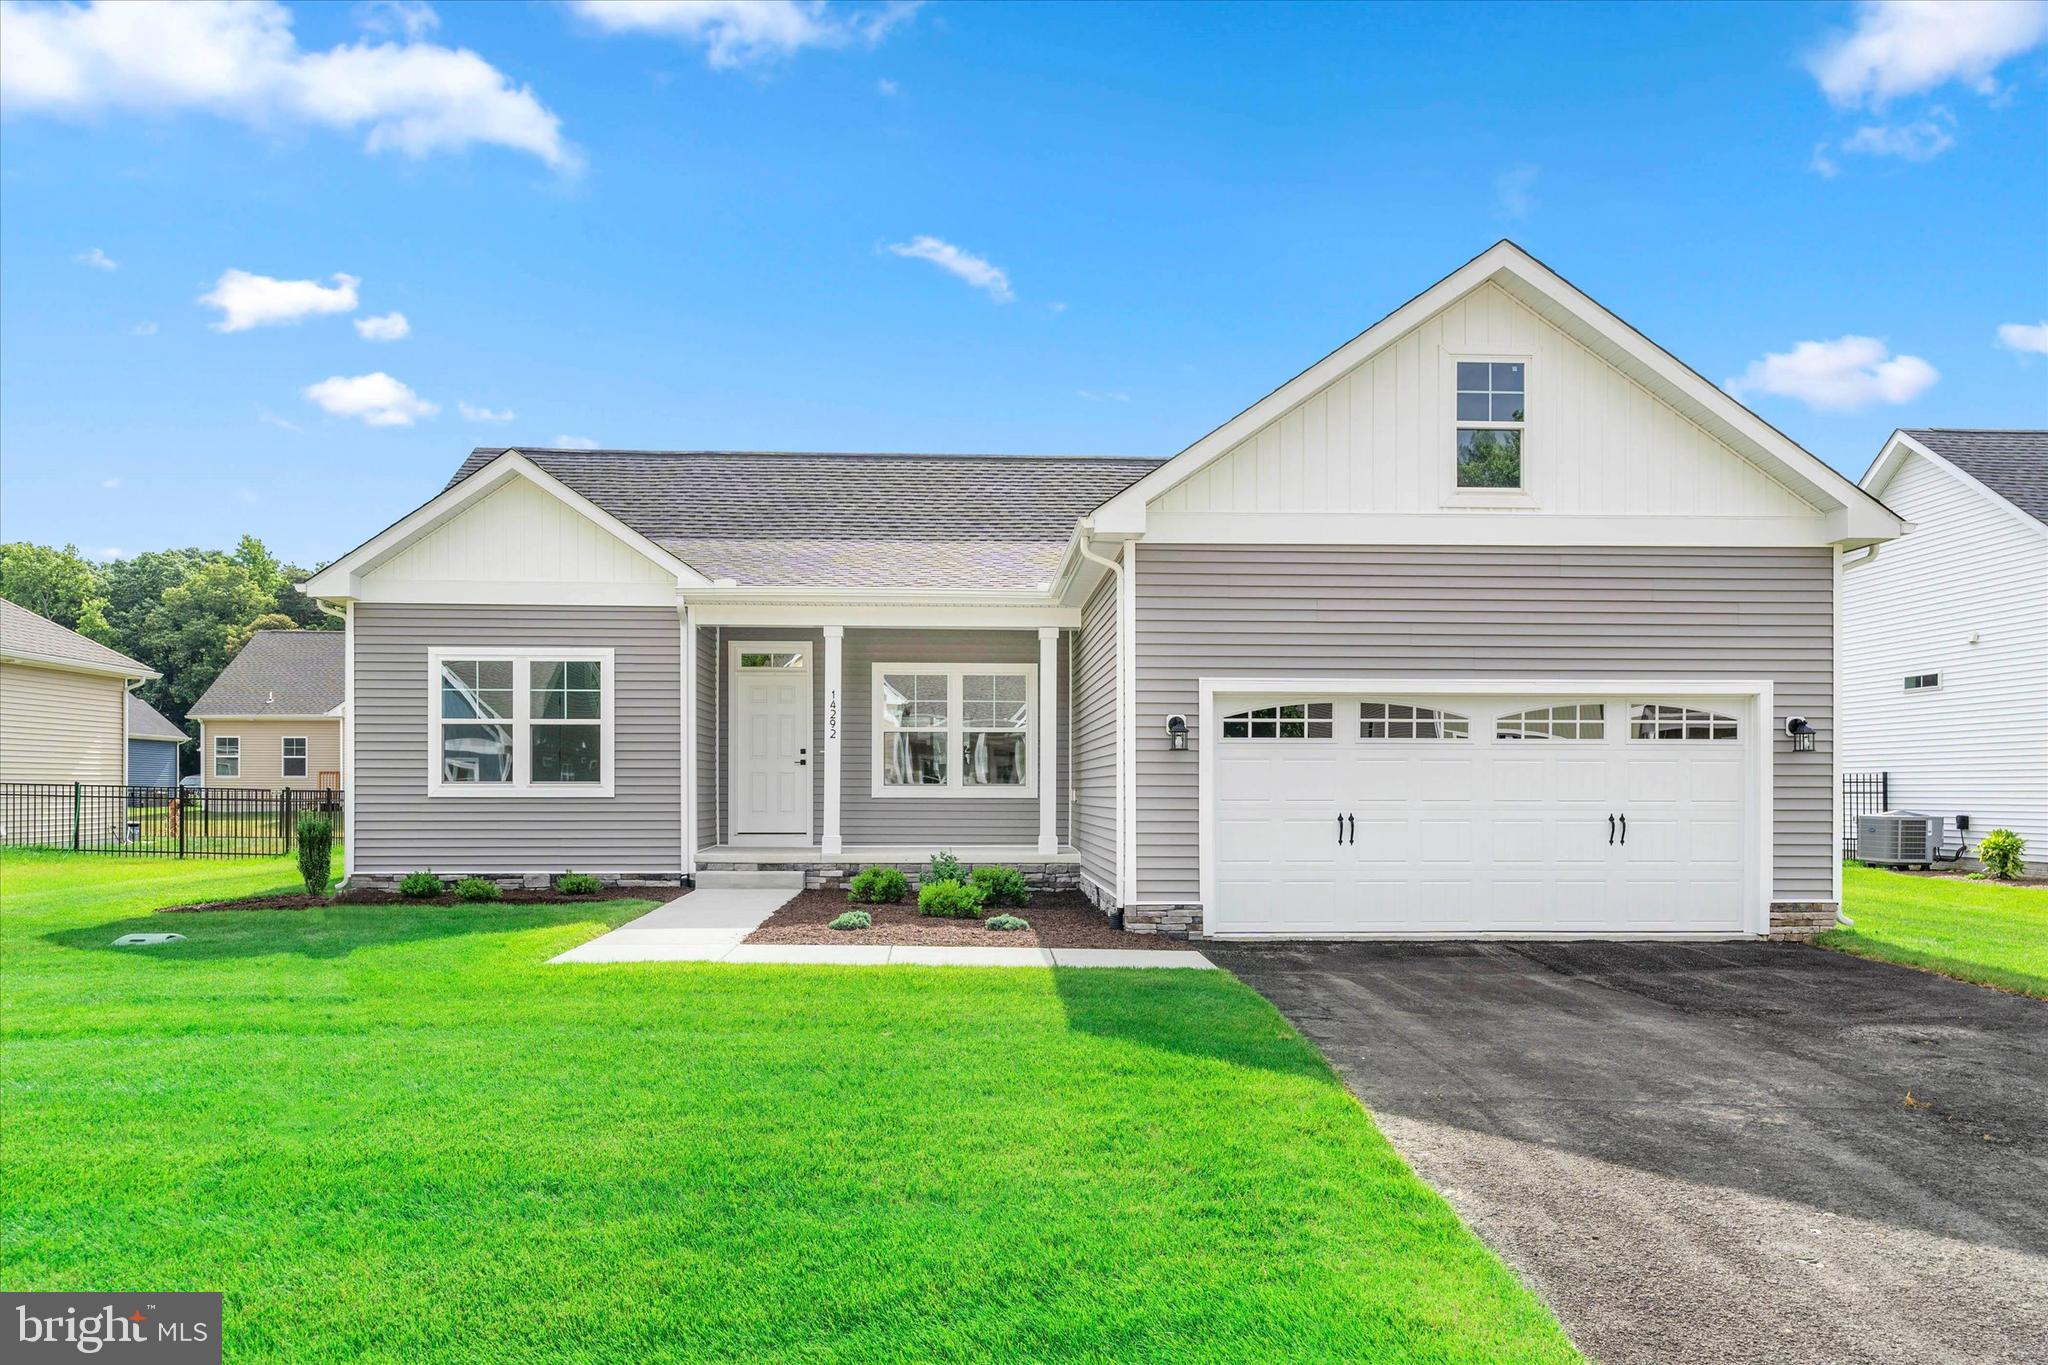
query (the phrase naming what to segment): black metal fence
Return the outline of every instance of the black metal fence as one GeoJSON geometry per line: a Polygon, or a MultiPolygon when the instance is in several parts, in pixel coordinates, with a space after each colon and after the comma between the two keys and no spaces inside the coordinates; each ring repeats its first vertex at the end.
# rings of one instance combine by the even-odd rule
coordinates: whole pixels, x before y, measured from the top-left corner
{"type": "Polygon", "coordinates": [[[1878,814],[1890,809],[1888,771],[1868,772],[1845,772],[1842,777],[1842,814],[1841,849],[1843,858],[1853,858],[1856,853],[1858,815],[1878,814]]]}
{"type": "Polygon", "coordinates": [[[328,817],[342,836],[345,804],[341,790],[146,787],[122,785],[0,782],[0,844],[103,853],[182,858],[276,856],[293,850],[298,817],[311,810],[328,817]]]}

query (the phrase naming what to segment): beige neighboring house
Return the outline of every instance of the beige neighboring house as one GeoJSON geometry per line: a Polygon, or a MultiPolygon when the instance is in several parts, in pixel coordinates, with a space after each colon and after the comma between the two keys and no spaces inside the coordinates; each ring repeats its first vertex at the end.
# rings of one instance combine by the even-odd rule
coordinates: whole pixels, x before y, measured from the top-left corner
{"type": "Polygon", "coordinates": [[[200,726],[200,779],[202,786],[306,790],[342,788],[344,638],[339,631],[267,630],[257,632],[187,712],[200,726]]]}

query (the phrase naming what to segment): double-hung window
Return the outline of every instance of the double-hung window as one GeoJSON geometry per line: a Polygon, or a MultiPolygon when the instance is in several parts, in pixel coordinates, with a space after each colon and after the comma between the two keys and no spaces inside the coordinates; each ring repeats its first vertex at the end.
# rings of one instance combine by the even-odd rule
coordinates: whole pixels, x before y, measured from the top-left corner
{"type": "Polygon", "coordinates": [[[430,697],[429,792],[438,795],[612,795],[613,651],[579,648],[520,651],[441,650],[430,653],[430,697]]]}
{"type": "Polygon", "coordinates": [[[281,742],[281,775],[287,778],[305,778],[308,768],[308,741],[306,737],[282,737],[281,742]]]}
{"type": "Polygon", "coordinates": [[[1522,360],[1456,360],[1455,365],[1455,489],[1461,492],[1476,490],[1524,490],[1523,450],[1527,413],[1527,364],[1522,360]]]}
{"type": "Polygon", "coordinates": [[[873,669],[875,755],[871,790],[875,796],[955,795],[1026,796],[1035,795],[1036,665],[876,664],[873,669]]]}
{"type": "Polygon", "coordinates": [[[235,736],[215,736],[212,741],[213,761],[213,776],[217,778],[233,778],[239,776],[239,738],[235,736]]]}

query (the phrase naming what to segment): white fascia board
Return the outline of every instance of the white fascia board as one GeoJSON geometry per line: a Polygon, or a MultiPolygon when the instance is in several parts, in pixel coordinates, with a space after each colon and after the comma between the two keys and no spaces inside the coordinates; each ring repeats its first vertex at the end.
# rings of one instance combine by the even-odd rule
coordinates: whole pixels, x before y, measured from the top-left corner
{"type": "Polygon", "coordinates": [[[1309,512],[1158,513],[1150,518],[1150,538],[1173,544],[1345,544],[1570,547],[1596,546],[1749,547],[1831,546],[1837,542],[1828,519],[1819,517],[1691,517],[1620,514],[1548,514],[1513,510],[1491,511],[1456,510],[1412,513],[1331,513],[1309,512]]]}
{"type": "Polygon", "coordinates": [[[0,651],[0,662],[103,677],[121,678],[137,683],[161,678],[161,673],[140,665],[132,669],[113,665],[66,659],[15,650],[0,651]]]}
{"type": "Polygon", "coordinates": [[[458,484],[446,490],[299,585],[305,596],[332,600],[360,598],[363,575],[476,500],[500,486],[508,478],[523,477],[675,576],[679,587],[704,586],[711,580],[551,475],[517,450],[507,450],[458,484]]]}
{"type": "Polygon", "coordinates": [[[827,601],[811,597],[796,601],[752,600],[708,600],[694,595],[688,600],[694,621],[701,626],[776,626],[796,628],[838,625],[853,628],[926,629],[1028,629],[1048,627],[1079,628],[1081,608],[1057,606],[1039,594],[1030,603],[988,604],[966,601],[827,601]]]}
{"type": "Polygon", "coordinates": [[[187,712],[189,718],[208,722],[229,721],[297,721],[306,722],[339,721],[344,718],[339,710],[320,713],[206,713],[187,712]]]}
{"type": "Polygon", "coordinates": [[[1878,457],[1863,477],[1861,487],[1872,496],[1881,498],[1884,490],[1909,456],[1918,455],[1954,477],[2000,511],[2043,537],[2048,537],[2048,525],[2020,508],[1973,476],[1901,430],[1895,430],[1878,457]]]}

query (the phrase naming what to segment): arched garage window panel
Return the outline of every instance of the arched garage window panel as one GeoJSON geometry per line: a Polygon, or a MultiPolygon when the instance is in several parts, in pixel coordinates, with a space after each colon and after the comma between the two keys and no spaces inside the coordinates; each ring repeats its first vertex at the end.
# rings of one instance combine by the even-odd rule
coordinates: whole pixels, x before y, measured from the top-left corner
{"type": "Polygon", "coordinates": [[[1223,717],[1223,739],[1330,739],[1334,737],[1334,704],[1329,702],[1306,702],[1274,705],[1243,710],[1223,717]]]}
{"type": "Polygon", "coordinates": [[[1496,723],[1496,738],[1502,740],[1604,740],[1604,703],[1572,703],[1533,708],[1500,717],[1496,723]]]}
{"type": "Polygon", "coordinates": [[[1467,716],[1416,705],[1378,701],[1360,702],[1360,737],[1369,740],[1389,739],[1464,740],[1470,738],[1470,722],[1467,716]]]}
{"type": "Polygon", "coordinates": [[[1658,703],[1636,705],[1633,710],[1632,735],[1636,740],[1732,740],[1738,738],[1738,724],[1735,718],[1681,705],[1658,703]]]}

